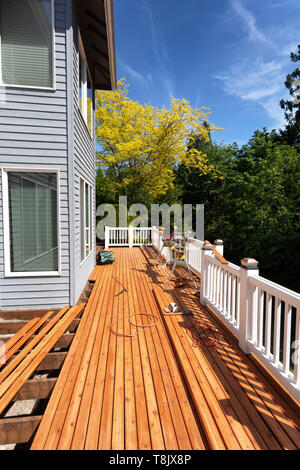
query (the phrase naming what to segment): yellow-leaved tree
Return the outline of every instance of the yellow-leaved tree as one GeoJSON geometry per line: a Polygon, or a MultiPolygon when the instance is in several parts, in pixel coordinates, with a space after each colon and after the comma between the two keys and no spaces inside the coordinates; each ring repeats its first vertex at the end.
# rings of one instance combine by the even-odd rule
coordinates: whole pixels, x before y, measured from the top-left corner
{"type": "Polygon", "coordinates": [[[173,186],[173,170],[176,165],[184,164],[188,167],[197,167],[205,174],[215,172],[214,168],[208,164],[205,154],[195,149],[188,150],[188,142],[190,145],[194,136],[200,137],[205,141],[209,141],[211,132],[217,128],[213,125],[208,123],[209,112],[208,108],[193,109],[185,99],[179,99],[171,98],[169,110],[165,107],[159,109],[148,104],[143,105],[128,98],[128,86],[123,79],[118,82],[117,91],[97,91],[96,96],[96,108],[95,112],[96,128],[96,137],[98,145],[97,158],[97,163],[103,174],[109,175],[105,188],[113,193],[127,195],[131,201],[134,200],[137,190],[142,187],[151,197],[155,198],[165,194],[168,189],[173,186]]]}

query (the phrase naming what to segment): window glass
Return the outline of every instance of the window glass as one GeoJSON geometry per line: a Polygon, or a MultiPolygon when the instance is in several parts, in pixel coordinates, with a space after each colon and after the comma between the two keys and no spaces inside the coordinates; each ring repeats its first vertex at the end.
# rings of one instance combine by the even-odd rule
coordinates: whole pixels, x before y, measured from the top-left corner
{"type": "Polygon", "coordinates": [[[52,5],[51,0],[1,0],[0,5],[0,23],[2,83],[10,85],[53,88],[53,42],[52,19],[52,5]]]}
{"type": "Polygon", "coordinates": [[[80,182],[80,200],[81,222],[81,260],[83,261],[89,254],[92,250],[92,189],[91,185],[81,179],[80,182]]]}
{"type": "Polygon", "coordinates": [[[92,137],[93,135],[94,120],[93,115],[93,91],[91,82],[88,76],[87,87],[87,126],[92,137]]]}
{"type": "Polygon", "coordinates": [[[78,92],[79,104],[79,108],[85,121],[90,134],[93,138],[94,128],[94,120],[93,101],[94,97],[93,92],[93,87],[86,60],[83,46],[80,34],[79,32],[79,88],[78,92]]]}
{"type": "Polygon", "coordinates": [[[83,89],[83,74],[84,64],[80,56],[79,59],[79,108],[82,113],[83,113],[83,94],[84,96],[83,89]]]}
{"type": "Polygon", "coordinates": [[[58,216],[57,209],[57,174],[50,173],[8,172],[10,236],[11,272],[27,272],[58,271],[58,245],[57,220],[58,216]]]}

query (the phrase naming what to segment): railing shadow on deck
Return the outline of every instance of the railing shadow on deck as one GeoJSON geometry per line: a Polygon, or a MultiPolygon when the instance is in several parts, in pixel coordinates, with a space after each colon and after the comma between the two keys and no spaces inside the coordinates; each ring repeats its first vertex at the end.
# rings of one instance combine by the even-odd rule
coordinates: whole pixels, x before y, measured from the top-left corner
{"type": "MultiPolygon", "coordinates": [[[[228,390],[228,383],[221,369],[222,365],[216,363],[216,359],[212,353],[212,348],[229,372],[236,387],[241,387],[241,393],[244,399],[260,408],[260,414],[264,417],[269,418],[270,411],[276,420],[284,422],[286,427],[294,428],[286,422],[286,415],[277,403],[274,406],[274,400],[272,396],[274,392],[273,388],[270,384],[270,392],[265,388],[260,379],[262,378],[261,374],[255,366],[251,363],[247,357],[234,341],[232,337],[225,329],[221,329],[219,325],[208,311],[200,304],[199,297],[192,293],[192,289],[184,289],[175,287],[167,289],[166,293],[171,296],[174,302],[181,305],[183,311],[187,311],[191,310],[193,313],[193,323],[188,315],[182,320],[178,322],[185,334],[189,336],[190,340],[194,337],[203,334],[206,328],[217,329],[215,336],[212,332],[213,342],[216,344],[212,347],[195,345],[201,348],[201,352],[204,356],[222,386],[228,395],[228,399],[220,400],[219,403],[227,416],[232,407],[231,398],[235,398],[235,393],[233,389],[228,390]],[[237,374],[240,380],[235,379],[237,374]]],[[[146,267],[143,271],[150,279],[150,280],[163,289],[162,281],[162,270],[166,272],[168,278],[169,272],[169,268],[158,268],[150,262],[155,259],[155,253],[153,248],[143,247],[146,253],[145,260],[147,263],[146,267]]],[[[246,421],[241,423],[247,425],[246,421]]],[[[232,413],[232,417],[237,418],[232,413]]]]}

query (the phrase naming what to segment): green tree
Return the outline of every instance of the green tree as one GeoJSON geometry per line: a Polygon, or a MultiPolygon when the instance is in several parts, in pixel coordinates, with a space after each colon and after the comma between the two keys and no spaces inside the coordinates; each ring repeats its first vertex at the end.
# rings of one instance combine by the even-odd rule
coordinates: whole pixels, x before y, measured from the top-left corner
{"type": "Polygon", "coordinates": [[[116,91],[112,92],[99,91],[96,96],[96,136],[99,147],[97,154],[98,166],[107,179],[106,188],[110,193],[128,195],[129,203],[148,201],[152,198],[159,198],[173,188],[174,176],[174,168],[181,163],[188,167],[196,167],[203,173],[214,172],[213,167],[207,164],[206,155],[195,147],[187,148],[187,142],[193,140],[193,135],[201,135],[203,140],[209,140],[210,133],[216,129],[212,124],[208,124],[208,110],[204,108],[193,109],[186,100],[171,98],[170,107],[158,109],[150,105],[143,105],[128,98],[128,86],[121,80],[116,91]]]}
{"type": "Polygon", "coordinates": [[[300,251],[300,162],[296,147],[278,141],[273,132],[264,131],[256,131],[248,144],[240,148],[235,144],[229,145],[211,144],[207,152],[208,160],[224,178],[213,179],[208,175],[200,175],[196,170],[188,171],[184,168],[179,168],[177,174],[178,182],[183,188],[183,202],[205,203],[205,237],[211,241],[221,237],[224,241],[226,258],[237,264],[244,257],[253,257],[259,260],[261,274],[266,277],[296,290],[300,290],[299,279],[300,251]]]}
{"type": "MultiPolygon", "coordinates": [[[[299,142],[300,132],[300,69],[297,67],[293,72],[287,75],[285,83],[286,88],[288,89],[292,99],[288,100],[281,100],[280,103],[281,108],[285,111],[285,116],[287,123],[285,130],[281,131],[281,135],[289,144],[293,144],[299,142]]],[[[300,44],[298,44],[298,53],[291,53],[291,60],[296,63],[296,62],[300,61],[300,44]]]]}

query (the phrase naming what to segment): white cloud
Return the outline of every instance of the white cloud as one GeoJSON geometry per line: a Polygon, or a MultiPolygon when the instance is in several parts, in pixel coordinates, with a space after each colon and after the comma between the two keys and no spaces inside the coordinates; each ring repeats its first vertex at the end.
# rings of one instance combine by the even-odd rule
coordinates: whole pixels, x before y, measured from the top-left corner
{"type": "Polygon", "coordinates": [[[255,60],[249,60],[245,59],[239,63],[234,65],[225,73],[216,75],[215,78],[221,81],[224,91],[228,94],[249,102],[255,103],[266,111],[270,118],[274,121],[274,125],[279,128],[283,123],[283,113],[279,106],[279,102],[284,92],[283,84],[286,76],[286,63],[281,59],[269,61],[265,61],[260,57],[255,60]]]}
{"type": "Polygon", "coordinates": [[[242,21],[247,32],[250,40],[256,42],[264,43],[266,44],[270,44],[270,40],[258,27],[256,23],[256,19],[254,15],[242,4],[240,0],[231,0],[231,6],[234,11],[242,21]]]}
{"type": "Polygon", "coordinates": [[[151,30],[153,46],[154,54],[159,65],[160,70],[159,74],[163,85],[165,89],[168,94],[174,96],[174,83],[170,76],[169,71],[169,59],[168,50],[166,45],[155,23],[154,18],[149,2],[146,0],[142,0],[142,8],[146,13],[148,17],[151,30]]]}
{"type": "Polygon", "coordinates": [[[299,40],[298,42],[294,41],[292,41],[287,44],[283,45],[278,51],[278,54],[285,57],[290,57],[291,52],[296,52],[298,48],[299,40]]]}
{"type": "Polygon", "coordinates": [[[270,95],[270,90],[278,91],[278,88],[281,82],[278,83],[278,78],[282,76],[282,63],[274,61],[264,62],[261,58],[251,62],[245,58],[244,60],[234,65],[225,73],[216,75],[215,77],[223,82],[224,89],[228,94],[237,96],[246,99],[255,99],[257,93],[257,98],[261,97],[265,94],[270,95]]]}
{"type": "Polygon", "coordinates": [[[276,2],[273,0],[271,4],[266,7],[271,9],[280,8],[286,8],[293,5],[298,5],[298,0],[285,0],[277,2],[276,2]]]}
{"type": "Polygon", "coordinates": [[[148,85],[147,79],[143,78],[145,77],[137,71],[135,70],[129,65],[120,60],[119,61],[119,62],[124,72],[133,78],[133,79],[138,81],[144,84],[144,85],[148,85]]]}
{"type": "Polygon", "coordinates": [[[253,90],[246,94],[240,97],[244,100],[251,100],[256,101],[267,97],[272,96],[279,91],[280,91],[281,87],[279,86],[275,86],[271,88],[258,88],[254,90],[253,90]]]}
{"type": "Polygon", "coordinates": [[[266,111],[269,116],[273,119],[276,124],[276,128],[283,128],[286,123],[284,115],[284,111],[280,108],[279,104],[279,100],[280,100],[278,96],[276,96],[271,99],[263,102],[261,104],[266,111]]]}
{"type": "MultiPolygon", "coordinates": [[[[230,0],[230,21],[238,20],[246,32],[247,38],[254,44],[251,48],[247,43],[247,50],[244,43],[236,46],[234,57],[235,62],[227,67],[224,72],[218,74],[213,77],[222,82],[223,89],[226,93],[239,99],[244,102],[255,104],[264,109],[273,122],[272,126],[281,127],[284,123],[284,114],[279,105],[280,100],[289,95],[284,85],[287,75],[293,68],[290,58],[290,51],[297,51],[297,43],[295,39],[299,36],[298,26],[295,21],[283,22],[277,24],[273,22],[265,23],[264,32],[259,28],[255,14],[245,6],[246,0],[230,0]]],[[[275,3],[279,7],[278,1],[283,2],[279,0],[275,3]]],[[[270,8],[269,4],[264,7],[270,8]]],[[[259,9],[260,15],[263,10],[259,9]]]]}

